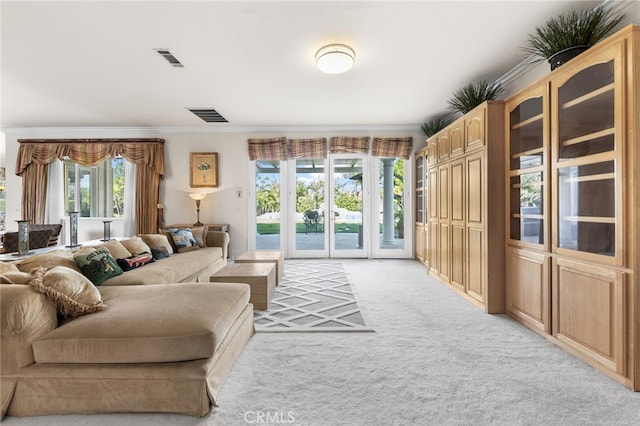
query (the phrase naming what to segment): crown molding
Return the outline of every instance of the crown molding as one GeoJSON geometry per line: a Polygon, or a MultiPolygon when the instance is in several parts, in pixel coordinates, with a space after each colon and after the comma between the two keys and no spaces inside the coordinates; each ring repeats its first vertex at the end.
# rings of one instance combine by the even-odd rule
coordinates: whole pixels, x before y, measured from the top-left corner
{"type": "Polygon", "coordinates": [[[45,135],[49,137],[60,135],[83,137],[91,137],[108,135],[113,136],[124,135],[128,136],[137,135],[151,135],[193,133],[207,134],[212,133],[233,133],[237,134],[272,133],[276,134],[289,133],[310,133],[327,132],[334,133],[338,132],[347,133],[396,132],[420,132],[420,124],[409,124],[405,125],[352,125],[330,126],[235,126],[213,127],[180,126],[162,127],[39,127],[8,127],[1,130],[5,135],[20,135],[20,137],[45,135]]]}

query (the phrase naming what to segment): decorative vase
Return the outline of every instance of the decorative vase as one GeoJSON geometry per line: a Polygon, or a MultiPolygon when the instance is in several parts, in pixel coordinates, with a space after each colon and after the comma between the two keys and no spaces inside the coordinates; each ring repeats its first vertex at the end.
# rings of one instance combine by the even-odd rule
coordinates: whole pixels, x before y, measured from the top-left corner
{"type": "Polygon", "coordinates": [[[548,58],[550,65],[552,71],[558,67],[572,59],[587,50],[589,46],[584,45],[580,45],[561,50],[548,58]]]}

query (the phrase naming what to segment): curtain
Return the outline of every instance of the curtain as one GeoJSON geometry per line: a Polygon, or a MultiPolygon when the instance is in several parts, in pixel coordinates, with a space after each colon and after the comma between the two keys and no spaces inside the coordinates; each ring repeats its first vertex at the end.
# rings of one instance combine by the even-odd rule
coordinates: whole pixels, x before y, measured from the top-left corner
{"type": "Polygon", "coordinates": [[[48,164],[48,174],[47,193],[44,219],[42,223],[51,224],[60,224],[64,215],[65,206],[64,205],[64,191],[63,168],[63,163],[57,159],[48,164]]]}
{"type": "Polygon", "coordinates": [[[250,160],[271,160],[282,161],[287,160],[287,152],[286,137],[278,137],[280,138],[258,139],[248,139],[248,151],[250,160]]]}
{"type": "Polygon", "coordinates": [[[413,146],[412,145],[412,137],[406,137],[402,138],[373,138],[372,155],[380,157],[409,159],[411,155],[413,146]]]}
{"type": "Polygon", "coordinates": [[[136,172],[137,166],[133,163],[125,160],[125,171],[124,194],[124,212],[123,235],[126,236],[131,236],[135,234],[135,220],[136,186],[137,188],[136,172]]]}
{"type": "Polygon", "coordinates": [[[157,207],[159,195],[159,183],[164,175],[164,139],[63,139],[21,140],[16,163],[16,175],[22,176],[22,212],[23,218],[31,219],[35,223],[43,223],[45,214],[45,202],[47,194],[47,165],[56,158],[62,160],[65,156],[77,163],[88,166],[93,166],[108,158],[115,157],[119,155],[138,166],[136,185],[135,228],[137,233],[155,233],[157,222],[157,207]]]}
{"type": "Polygon", "coordinates": [[[304,159],[318,159],[327,157],[327,138],[314,138],[312,139],[290,139],[288,142],[288,158],[293,159],[303,158],[304,159]]]}
{"type": "Polygon", "coordinates": [[[370,137],[332,137],[330,141],[330,145],[329,150],[332,153],[369,153],[370,137]]]}

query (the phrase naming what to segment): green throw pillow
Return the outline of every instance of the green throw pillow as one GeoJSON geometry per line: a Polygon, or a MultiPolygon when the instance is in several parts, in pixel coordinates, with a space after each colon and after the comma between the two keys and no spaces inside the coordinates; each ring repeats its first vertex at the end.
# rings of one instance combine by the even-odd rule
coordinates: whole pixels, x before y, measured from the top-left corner
{"type": "Polygon", "coordinates": [[[122,270],[115,260],[110,254],[109,250],[105,247],[90,252],[74,256],[74,259],[82,272],[94,285],[98,286],[108,279],[123,274],[122,270]]]}

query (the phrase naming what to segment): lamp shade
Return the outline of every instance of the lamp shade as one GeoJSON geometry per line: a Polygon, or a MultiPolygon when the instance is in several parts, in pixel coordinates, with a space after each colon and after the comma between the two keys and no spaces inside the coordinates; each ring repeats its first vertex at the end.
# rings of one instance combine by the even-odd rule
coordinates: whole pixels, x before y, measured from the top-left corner
{"type": "Polygon", "coordinates": [[[189,193],[189,195],[192,199],[197,200],[202,200],[206,198],[207,194],[205,193],[189,193]]]}
{"type": "Polygon", "coordinates": [[[320,71],[330,74],[338,74],[343,73],[352,68],[355,58],[355,51],[350,47],[343,44],[331,44],[321,47],[316,53],[315,57],[317,66],[320,71]]]}

